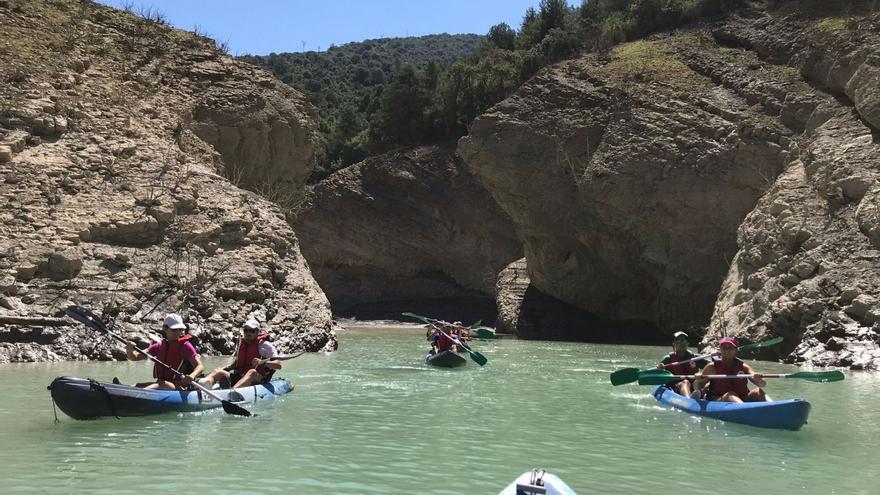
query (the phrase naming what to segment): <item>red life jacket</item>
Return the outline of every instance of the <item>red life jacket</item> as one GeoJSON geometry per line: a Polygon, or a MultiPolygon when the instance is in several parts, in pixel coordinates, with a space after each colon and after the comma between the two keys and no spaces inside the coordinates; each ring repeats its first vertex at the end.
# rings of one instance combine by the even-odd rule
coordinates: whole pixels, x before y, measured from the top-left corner
{"type": "MultiPolygon", "coordinates": [[[[748,395],[749,391],[747,384],[747,379],[729,379],[711,380],[710,385],[711,396],[716,397],[720,397],[728,392],[733,391],[743,399],[748,395]]],[[[725,365],[723,361],[719,360],[713,362],[716,374],[733,375],[745,373],[744,362],[737,358],[734,362],[732,369],[728,369],[725,365]]]]}
{"type": "MultiPolygon", "coordinates": [[[[259,344],[270,336],[268,332],[257,336],[255,341],[249,345],[242,336],[239,345],[234,373],[243,375],[252,368],[252,362],[254,358],[262,358],[259,352],[259,344]]],[[[264,375],[272,371],[264,365],[257,366],[257,373],[264,375]]]]}
{"type": "MultiPolygon", "coordinates": [[[[665,364],[664,369],[675,375],[687,375],[692,374],[693,368],[691,367],[692,363],[688,363],[678,364],[670,366],[665,364]]],[[[671,351],[668,356],[670,360],[670,363],[676,363],[682,361],[686,361],[696,356],[689,351],[684,354],[685,355],[680,356],[671,351]]]]}
{"type": "MultiPolygon", "coordinates": [[[[185,342],[192,338],[192,335],[187,334],[173,342],[163,339],[159,347],[155,352],[154,357],[171,367],[184,374],[188,374],[192,372],[194,368],[189,361],[183,358],[181,351],[185,342]]],[[[179,379],[179,375],[158,364],[154,364],[153,376],[158,379],[173,381],[179,379]]]]}
{"type": "Polygon", "coordinates": [[[454,340],[445,333],[441,333],[438,340],[438,348],[440,353],[447,350],[451,350],[455,342],[454,340]]]}

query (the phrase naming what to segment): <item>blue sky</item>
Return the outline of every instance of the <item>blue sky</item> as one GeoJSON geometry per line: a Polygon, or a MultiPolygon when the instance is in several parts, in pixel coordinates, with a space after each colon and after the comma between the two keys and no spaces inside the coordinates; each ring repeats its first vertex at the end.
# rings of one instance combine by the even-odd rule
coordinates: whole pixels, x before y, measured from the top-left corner
{"type": "MultiPolygon", "coordinates": [[[[523,15],[529,6],[537,7],[539,0],[450,0],[436,1],[414,0],[142,0],[97,0],[101,3],[117,7],[129,3],[137,9],[143,7],[157,9],[163,13],[171,24],[182,29],[191,30],[197,25],[219,41],[227,41],[232,55],[261,54],[302,51],[304,41],[306,50],[325,50],[332,44],[340,45],[349,42],[384,37],[416,36],[446,32],[451,34],[466,33],[485,34],[492,25],[505,22],[515,29],[519,28],[523,15]]],[[[580,0],[570,0],[570,4],[580,5],[580,0]]]]}

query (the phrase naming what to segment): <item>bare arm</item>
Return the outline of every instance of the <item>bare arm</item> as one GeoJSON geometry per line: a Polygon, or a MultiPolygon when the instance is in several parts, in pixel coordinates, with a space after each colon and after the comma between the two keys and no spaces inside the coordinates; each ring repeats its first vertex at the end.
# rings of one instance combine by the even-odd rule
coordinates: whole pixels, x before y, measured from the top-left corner
{"type": "Polygon", "coordinates": [[[275,360],[270,360],[264,363],[266,367],[276,371],[281,369],[283,364],[279,361],[275,360]]]}
{"type": "Polygon", "coordinates": [[[711,364],[706,365],[701,373],[697,373],[694,382],[694,388],[699,390],[704,388],[709,383],[709,379],[703,377],[702,375],[708,375],[715,374],[715,369],[714,365],[710,363],[711,364]]]}
{"type": "Polygon", "coordinates": [[[189,374],[190,378],[194,380],[197,377],[204,371],[204,367],[200,357],[197,353],[196,355],[192,357],[187,361],[194,367],[193,371],[189,374]]]}
{"type": "Polygon", "coordinates": [[[755,373],[749,364],[744,363],[743,366],[745,373],[755,375],[749,379],[755,385],[760,388],[764,388],[766,386],[766,382],[763,378],[761,374],[755,373]]]}
{"type": "Polygon", "coordinates": [[[136,349],[134,343],[131,341],[126,341],[126,353],[129,360],[136,361],[146,359],[146,355],[145,355],[136,349]]]}

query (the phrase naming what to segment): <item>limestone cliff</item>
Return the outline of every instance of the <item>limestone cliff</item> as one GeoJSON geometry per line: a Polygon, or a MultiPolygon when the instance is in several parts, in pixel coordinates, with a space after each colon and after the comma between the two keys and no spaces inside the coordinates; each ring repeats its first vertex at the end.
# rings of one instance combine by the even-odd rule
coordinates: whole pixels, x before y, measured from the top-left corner
{"type": "Polygon", "coordinates": [[[295,188],[311,170],[316,141],[314,112],[299,95],[264,72],[225,56],[209,39],[167,27],[157,17],[151,20],[84,1],[32,2],[14,0],[0,3],[0,192],[0,343],[0,361],[121,358],[122,348],[63,317],[62,308],[74,302],[115,318],[116,327],[140,342],[157,337],[158,321],[168,310],[185,314],[205,353],[231,352],[236,330],[248,316],[267,322],[281,351],[331,349],[336,345],[328,301],[310,274],[294,234],[279,207],[229,182],[229,176],[254,189],[286,180],[295,188]]]}
{"type": "Polygon", "coordinates": [[[333,174],[311,189],[294,225],[302,241],[303,252],[315,276],[327,294],[337,314],[363,317],[393,318],[403,311],[423,311],[430,314],[453,313],[460,319],[488,319],[494,311],[494,287],[496,275],[505,265],[523,255],[521,245],[510,220],[494,203],[480,184],[461,163],[451,146],[424,146],[374,157],[333,174]]]}
{"type": "MultiPolygon", "coordinates": [[[[824,364],[878,367],[880,358],[877,347],[880,283],[877,272],[878,141],[876,136],[878,93],[877,15],[843,19],[796,9],[776,12],[753,11],[710,26],[698,25],[619,46],[604,58],[592,54],[545,69],[507,99],[479,118],[458,147],[464,160],[512,219],[525,242],[530,282],[543,293],[607,319],[647,321],[666,333],[691,326],[698,332],[712,322],[705,344],[711,344],[722,333],[753,340],[779,334],[787,338],[783,354],[824,364]]],[[[592,339],[590,325],[584,325],[579,338],[592,339]]]]}

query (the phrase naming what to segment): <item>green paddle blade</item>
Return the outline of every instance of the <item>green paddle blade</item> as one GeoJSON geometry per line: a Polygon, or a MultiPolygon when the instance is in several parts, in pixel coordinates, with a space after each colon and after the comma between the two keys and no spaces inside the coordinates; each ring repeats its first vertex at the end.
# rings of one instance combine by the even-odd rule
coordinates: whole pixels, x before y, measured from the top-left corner
{"type": "Polygon", "coordinates": [[[639,377],[639,368],[624,368],[611,373],[610,376],[610,380],[612,385],[616,386],[624,384],[636,382],[639,377]]]}
{"type": "Polygon", "coordinates": [[[475,351],[472,351],[468,350],[470,356],[474,362],[481,366],[485,365],[488,361],[487,358],[480,353],[475,351]]]}
{"type": "Polygon", "coordinates": [[[786,378],[790,378],[803,379],[809,381],[823,383],[841,381],[845,379],[844,374],[840,371],[828,371],[824,372],[799,372],[786,375],[786,378]]]}
{"type": "Polygon", "coordinates": [[[473,332],[478,338],[485,339],[494,339],[495,335],[492,330],[485,327],[479,327],[475,329],[474,328],[473,332]]]}
{"type": "Polygon", "coordinates": [[[401,315],[421,321],[425,323],[430,323],[429,319],[426,318],[416,314],[408,312],[402,312],[401,315]]]}
{"type": "Polygon", "coordinates": [[[747,352],[753,350],[760,349],[773,346],[781,343],[784,339],[781,337],[777,337],[766,341],[744,345],[739,348],[737,352],[747,352]]]}
{"type": "Polygon", "coordinates": [[[679,381],[682,378],[665,370],[648,370],[637,374],[638,385],[662,385],[679,381]]]}

